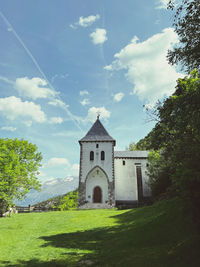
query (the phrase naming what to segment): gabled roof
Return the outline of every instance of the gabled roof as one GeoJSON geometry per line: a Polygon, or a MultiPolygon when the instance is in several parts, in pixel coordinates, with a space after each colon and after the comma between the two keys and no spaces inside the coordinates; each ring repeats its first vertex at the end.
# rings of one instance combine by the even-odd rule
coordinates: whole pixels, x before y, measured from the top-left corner
{"type": "Polygon", "coordinates": [[[100,121],[98,117],[97,119],[86,135],[80,140],[79,141],[79,142],[90,141],[110,141],[114,142],[114,146],[115,145],[115,141],[108,133],[100,121]]]}
{"type": "Polygon", "coordinates": [[[115,151],[114,154],[114,158],[147,158],[149,151],[115,151]]]}

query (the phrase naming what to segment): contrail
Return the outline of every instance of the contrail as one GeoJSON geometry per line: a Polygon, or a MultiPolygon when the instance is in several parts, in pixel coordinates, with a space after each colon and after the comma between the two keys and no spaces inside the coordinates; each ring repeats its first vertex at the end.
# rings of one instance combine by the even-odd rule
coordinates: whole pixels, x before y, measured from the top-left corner
{"type": "MultiPolygon", "coordinates": [[[[23,41],[17,33],[11,24],[2,12],[0,10],[0,15],[10,31],[11,31],[22,46],[28,55],[31,59],[34,64],[43,78],[46,80],[51,89],[55,92],[57,92],[56,91],[40,67],[37,61],[32,54],[23,41]]],[[[83,131],[80,126],[77,122],[77,121],[74,117],[74,116],[69,110],[67,107],[67,105],[66,105],[62,107],[66,112],[67,114],[74,123],[79,129],[79,130],[83,131]]],[[[61,102],[62,100],[58,98],[61,102]]]]}
{"type": "Polygon", "coordinates": [[[1,80],[9,84],[15,85],[14,84],[14,82],[5,77],[1,76],[0,75],[0,80],[1,80]]]}
{"type": "MultiPolygon", "coordinates": [[[[34,64],[44,79],[49,83],[47,78],[43,71],[41,69],[35,58],[33,56],[30,51],[26,46],[22,40],[16,32],[13,27],[1,11],[0,10],[0,15],[5,23],[8,27],[9,30],[13,32],[14,35],[22,46],[31,59],[34,64]]],[[[52,89],[54,90],[53,87],[52,89]]]]}

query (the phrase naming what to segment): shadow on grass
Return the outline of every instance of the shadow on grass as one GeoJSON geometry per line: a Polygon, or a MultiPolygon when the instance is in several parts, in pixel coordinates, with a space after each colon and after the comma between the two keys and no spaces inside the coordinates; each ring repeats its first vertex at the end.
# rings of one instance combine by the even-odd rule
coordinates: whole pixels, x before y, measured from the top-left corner
{"type": "Polygon", "coordinates": [[[69,266],[71,265],[66,265],[66,263],[61,261],[52,261],[54,260],[47,262],[43,262],[37,259],[33,259],[29,261],[23,261],[21,260],[17,262],[19,263],[13,263],[13,264],[7,261],[1,261],[0,264],[1,264],[0,266],[14,267],[18,267],[18,266],[22,267],[22,266],[26,267],[30,266],[31,267],[52,267],[56,266],[54,267],[61,266],[69,266]]]}
{"type": "Polygon", "coordinates": [[[200,266],[199,255],[199,241],[191,229],[191,223],[186,217],[183,223],[183,211],[182,206],[178,206],[174,210],[174,204],[166,201],[166,205],[160,205],[131,210],[119,215],[113,216],[118,223],[115,227],[99,228],[81,232],[65,233],[48,236],[39,237],[46,242],[42,247],[47,247],[64,248],[66,252],[63,255],[63,260],[55,260],[47,262],[42,262],[37,259],[26,262],[22,261],[14,265],[4,262],[4,266],[12,267],[25,266],[90,266],[126,266],[143,267],[147,266],[158,267],[186,266],[195,267],[200,266]]]}

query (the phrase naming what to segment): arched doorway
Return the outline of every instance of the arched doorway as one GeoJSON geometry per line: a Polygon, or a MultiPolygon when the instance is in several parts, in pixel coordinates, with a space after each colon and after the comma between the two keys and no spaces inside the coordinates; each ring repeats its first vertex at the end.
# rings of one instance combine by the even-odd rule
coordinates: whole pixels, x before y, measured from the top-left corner
{"type": "Polygon", "coordinates": [[[86,178],[86,201],[90,203],[106,203],[108,200],[108,178],[106,173],[98,166],[96,166],[89,172],[86,178]],[[99,190],[94,188],[98,188],[99,186],[99,190]],[[94,197],[95,195],[95,199],[94,197]]]}
{"type": "Polygon", "coordinates": [[[102,203],[102,191],[100,187],[98,186],[96,186],[93,191],[93,203],[102,203]]]}

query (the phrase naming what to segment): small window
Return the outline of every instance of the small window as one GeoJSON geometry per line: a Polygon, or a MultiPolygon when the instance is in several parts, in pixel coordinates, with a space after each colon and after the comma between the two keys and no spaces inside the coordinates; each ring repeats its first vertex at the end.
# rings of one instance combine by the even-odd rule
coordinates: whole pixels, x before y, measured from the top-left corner
{"type": "Polygon", "coordinates": [[[105,152],[103,151],[101,151],[101,160],[105,160],[105,152]]]}
{"type": "Polygon", "coordinates": [[[92,151],[90,151],[90,159],[91,161],[94,160],[94,152],[92,151]]]}
{"type": "Polygon", "coordinates": [[[96,144],[96,148],[99,148],[99,144],[96,144]]]}
{"type": "Polygon", "coordinates": [[[124,166],[125,164],[125,160],[124,159],[122,163],[123,163],[124,166]]]}
{"type": "Polygon", "coordinates": [[[146,163],[146,167],[149,167],[149,163],[146,163]]]}

